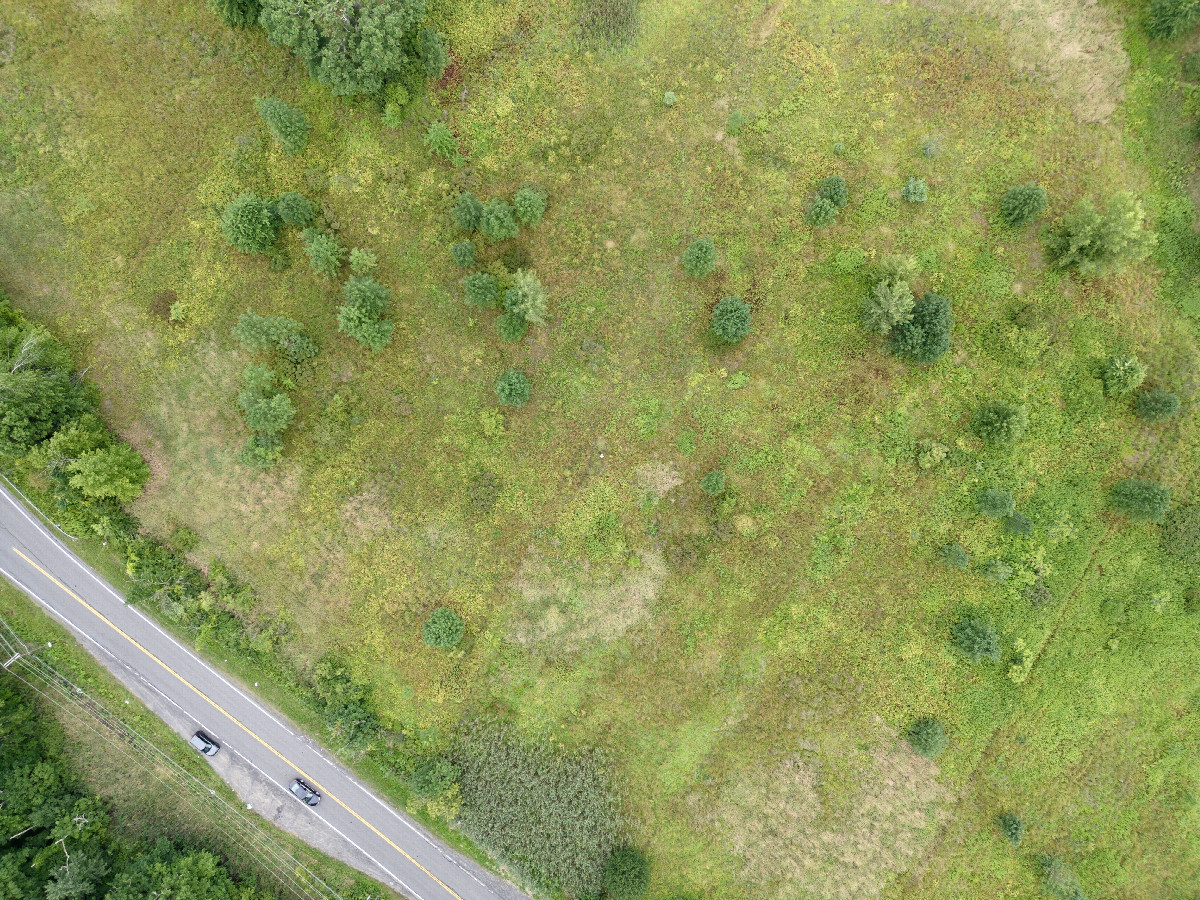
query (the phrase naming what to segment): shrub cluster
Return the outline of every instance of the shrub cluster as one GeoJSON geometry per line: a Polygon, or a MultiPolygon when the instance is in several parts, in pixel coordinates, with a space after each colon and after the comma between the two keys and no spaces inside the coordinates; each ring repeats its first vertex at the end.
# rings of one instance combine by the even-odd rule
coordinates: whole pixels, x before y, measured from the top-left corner
{"type": "Polygon", "coordinates": [[[1007,517],[1015,511],[1015,501],[1013,496],[1010,492],[990,487],[979,494],[976,501],[976,508],[981,514],[993,518],[1002,519],[1007,517]]]}
{"type": "Polygon", "coordinates": [[[1011,446],[1022,438],[1028,426],[1028,414],[1026,406],[1001,402],[991,402],[978,409],[973,417],[972,426],[978,437],[987,445],[1000,448],[1011,446]]]}
{"type": "Polygon", "coordinates": [[[1146,15],[1146,31],[1153,39],[1170,40],[1179,37],[1186,31],[1200,24],[1200,3],[1195,0],[1151,0],[1146,15]]]}
{"type": "Polygon", "coordinates": [[[305,150],[310,130],[310,124],[302,111],[277,98],[262,98],[255,102],[256,110],[267,126],[272,136],[288,156],[298,155],[305,150]]]}
{"type": "Polygon", "coordinates": [[[301,324],[286,316],[276,315],[261,316],[249,310],[239,318],[232,331],[233,337],[251,352],[273,352],[294,368],[302,367],[317,355],[318,349],[315,343],[305,332],[301,324]]]}
{"type": "Polygon", "coordinates": [[[522,407],[528,402],[531,391],[531,385],[527,376],[522,372],[510,369],[501,375],[495,385],[495,392],[501,404],[518,408],[522,407]]]}
{"type": "Polygon", "coordinates": [[[817,193],[806,215],[808,223],[814,227],[824,227],[832,224],[849,199],[848,188],[844,179],[840,176],[831,176],[819,181],[817,193]]]}
{"type": "Polygon", "coordinates": [[[932,364],[942,357],[949,348],[954,321],[949,298],[927,291],[911,308],[911,317],[906,320],[896,322],[888,333],[892,351],[898,356],[920,364],[932,364]]]}
{"type": "Polygon", "coordinates": [[[391,306],[391,295],[388,289],[370,276],[360,275],[348,278],[343,287],[343,303],[338,309],[337,315],[339,330],[358,341],[373,351],[379,351],[391,342],[394,324],[391,320],[384,318],[391,306]]]}
{"type": "Polygon", "coordinates": [[[319,231],[315,228],[307,228],[302,235],[305,251],[314,272],[327,278],[336,278],[340,272],[347,253],[334,235],[319,231]]]}
{"type": "Polygon", "coordinates": [[[1138,388],[1146,377],[1146,368],[1135,356],[1127,355],[1109,357],[1104,366],[1101,377],[1105,394],[1109,397],[1117,398],[1126,396],[1138,388]]]}
{"type": "Polygon", "coordinates": [[[934,718],[925,717],[916,720],[907,728],[905,736],[912,749],[919,755],[928,759],[935,759],[948,747],[948,737],[942,723],[934,718]]]}
{"type": "Polygon", "coordinates": [[[279,238],[281,220],[275,205],[251,193],[244,193],[229,203],[222,214],[221,231],[226,240],[237,249],[245,253],[258,254],[270,254],[279,238]]]}
{"type": "Polygon", "coordinates": [[[641,900],[648,893],[650,876],[650,865],[644,854],[636,848],[624,847],[614,851],[605,866],[603,883],[605,896],[611,900],[641,900]]]}
{"type": "Polygon", "coordinates": [[[1176,394],[1160,388],[1154,388],[1137,393],[1134,398],[1133,408],[1137,416],[1147,422],[1161,422],[1172,418],[1178,413],[1180,406],[1180,399],[1176,394]]]}
{"type": "Polygon", "coordinates": [[[973,611],[968,613],[950,627],[953,645],[973,663],[986,659],[994,662],[999,660],[1000,656],[999,636],[990,622],[979,614],[973,611]]]}
{"type": "Polygon", "coordinates": [[[1144,213],[1140,202],[1132,194],[1122,193],[1111,198],[1105,210],[1100,212],[1090,200],[1081,201],[1064,217],[1063,222],[1049,233],[1046,243],[1047,254],[1053,264],[1060,269],[1073,270],[1086,277],[1105,273],[1127,262],[1140,260],[1148,254],[1154,243],[1154,235],[1144,229],[1144,213]]]}
{"type": "Polygon", "coordinates": [[[459,142],[457,137],[449,126],[441,121],[434,121],[422,137],[422,142],[430,155],[438,156],[447,160],[451,160],[459,153],[459,142]]]}
{"type": "Polygon", "coordinates": [[[313,203],[297,192],[283,192],[276,202],[276,209],[280,218],[285,224],[303,229],[309,227],[315,217],[315,209],[313,203]]]}
{"type": "Polygon", "coordinates": [[[1200,565],[1200,505],[1187,504],[1178,506],[1170,510],[1165,519],[1160,538],[1163,548],[1169,553],[1194,566],[1200,565]]]}
{"type": "Polygon", "coordinates": [[[1131,519],[1156,523],[1163,522],[1170,508],[1171,496],[1170,489],[1156,482],[1138,478],[1128,478],[1114,484],[1110,492],[1110,503],[1115,510],[1131,519]]]}
{"type": "Polygon", "coordinates": [[[237,398],[238,405],[242,411],[245,422],[252,435],[240,457],[244,463],[261,468],[268,468],[275,465],[282,455],[282,434],[293,422],[296,412],[296,408],[288,395],[279,387],[275,373],[263,364],[252,364],[243,372],[243,387],[237,398]]]}
{"type": "Polygon", "coordinates": [[[925,179],[919,177],[913,176],[909,178],[901,189],[901,195],[904,200],[910,203],[925,203],[928,199],[928,185],[925,179]]]}
{"type": "Polygon", "coordinates": [[[464,268],[471,268],[475,265],[476,259],[476,248],[474,243],[469,240],[457,242],[451,246],[450,251],[452,259],[457,267],[464,268]]]}
{"type": "Polygon", "coordinates": [[[885,337],[890,335],[893,329],[910,321],[913,317],[915,302],[908,282],[900,280],[895,281],[884,279],[876,282],[863,302],[861,309],[861,318],[864,328],[868,333],[885,337]]]}

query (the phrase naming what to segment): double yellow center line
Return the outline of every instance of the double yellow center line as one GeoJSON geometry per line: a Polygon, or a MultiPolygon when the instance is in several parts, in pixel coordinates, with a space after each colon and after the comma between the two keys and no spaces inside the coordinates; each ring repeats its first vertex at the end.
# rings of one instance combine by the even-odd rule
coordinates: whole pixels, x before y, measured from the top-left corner
{"type": "Polygon", "coordinates": [[[325,789],[317,780],[291,761],[275,748],[141,644],[40,565],[14,546],[13,551],[25,561],[144,654],[164,669],[288,766],[319,789],[322,794],[335,802],[446,891],[456,900],[464,899],[399,846],[337,797],[325,789]]]}

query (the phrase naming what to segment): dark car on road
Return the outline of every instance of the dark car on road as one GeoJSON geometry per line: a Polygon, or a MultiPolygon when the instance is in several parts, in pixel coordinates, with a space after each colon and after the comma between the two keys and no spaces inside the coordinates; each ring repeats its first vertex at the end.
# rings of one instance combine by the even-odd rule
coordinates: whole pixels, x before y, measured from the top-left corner
{"type": "Polygon", "coordinates": [[[320,803],[321,799],[321,795],[313,788],[300,778],[294,778],[291,783],[289,789],[294,796],[310,807],[314,807],[320,803]]]}
{"type": "Polygon", "coordinates": [[[211,737],[202,731],[198,731],[193,734],[188,743],[198,751],[209,757],[215,756],[220,749],[220,745],[211,737]]]}

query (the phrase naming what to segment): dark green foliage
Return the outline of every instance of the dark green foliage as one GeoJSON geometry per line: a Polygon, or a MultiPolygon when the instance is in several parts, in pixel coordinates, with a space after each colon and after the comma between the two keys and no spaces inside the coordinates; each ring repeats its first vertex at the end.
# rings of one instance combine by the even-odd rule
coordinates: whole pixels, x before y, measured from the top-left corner
{"type": "Polygon", "coordinates": [[[714,240],[710,237],[703,237],[692,241],[682,253],[681,262],[686,274],[696,278],[703,278],[712,272],[716,266],[716,254],[714,240]]]}
{"type": "Polygon", "coordinates": [[[830,176],[823,179],[818,183],[817,190],[818,196],[828,200],[835,206],[838,212],[845,207],[849,199],[848,185],[842,176],[830,176]]]}
{"type": "Polygon", "coordinates": [[[387,288],[369,276],[353,276],[346,281],[343,288],[344,304],[338,308],[338,325],[340,330],[373,351],[379,351],[391,342],[394,323],[383,318],[390,308],[390,293],[387,288]]]}
{"type": "Polygon", "coordinates": [[[1110,493],[1110,504],[1118,512],[1132,519],[1157,523],[1163,522],[1170,508],[1171,494],[1170,489],[1156,482],[1137,478],[1129,478],[1118,482],[1112,486],[1110,493]]]}
{"type": "Polygon", "coordinates": [[[281,147],[286,155],[293,156],[301,153],[306,149],[310,126],[306,117],[302,111],[277,98],[263,98],[255,102],[256,110],[267,126],[272,136],[281,147]]]}
{"type": "Polygon", "coordinates": [[[422,627],[422,637],[425,644],[433,649],[450,649],[457,646],[461,641],[465,632],[465,624],[462,618],[453,610],[446,607],[438,607],[432,613],[422,627]]]}
{"type": "Polygon", "coordinates": [[[310,679],[312,688],[321,706],[321,711],[329,734],[342,746],[357,749],[365,748],[381,729],[380,721],[373,710],[371,701],[372,687],[356,681],[342,662],[327,653],[319,659],[313,668],[310,679]]]}
{"type": "Polygon", "coordinates": [[[749,334],[751,327],[751,310],[749,304],[737,297],[728,296],[721,299],[714,308],[711,321],[711,331],[718,340],[726,344],[737,344],[749,334]]]}
{"type": "Polygon", "coordinates": [[[911,290],[907,282],[902,280],[893,281],[884,279],[876,282],[870,293],[863,301],[860,313],[863,326],[868,333],[881,336],[888,336],[895,327],[911,320],[915,304],[911,290]]]}
{"type": "Polygon", "coordinates": [[[940,547],[938,553],[941,558],[950,568],[957,569],[966,569],[969,564],[969,557],[966,550],[959,543],[950,543],[940,547]]]}
{"type": "Polygon", "coordinates": [[[576,0],[576,13],[582,43],[587,46],[613,50],[623,47],[633,39],[637,32],[639,0],[576,0]]]}
{"type": "Polygon", "coordinates": [[[911,318],[894,326],[889,335],[891,349],[896,355],[921,364],[931,364],[941,358],[949,348],[954,320],[949,299],[927,291],[913,307],[911,318]]]}
{"type": "Polygon", "coordinates": [[[1184,504],[1171,509],[1165,519],[1160,535],[1161,544],[1168,553],[1194,566],[1200,566],[1200,504],[1184,504]]]}
{"type": "Polygon", "coordinates": [[[449,126],[440,121],[436,121],[431,124],[426,132],[422,137],[422,142],[431,155],[439,156],[447,160],[451,159],[458,153],[459,147],[458,139],[449,126]]]}
{"type": "Polygon", "coordinates": [[[496,326],[502,340],[509,342],[517,342],[522,340],[529,330],[529,324],[520,314],[512,312],[506,312],[497,317],[496,326]]]}
{"type": "Polygon", "coordinates": [[[484,471],[478,474],[471,480],[468,491],[468,495],[472,506],[476,511],[486,514],[493,509],[499,497],[502,487],[501,479],[493,473],[484,471]]]}
{"type": "Polygon", "coordinates": [[[1172,418],[1178,413],[1180,406],[1180,401],[1177,395],[1164,389],[1154,388],[1139,393],[1134,397],[1133,408],[1137,416],[1147,422],[1161,422],[1172,418]]]}
{"type": "Polygon", "coordinates": [[[483,211],[483,204],[469,192],[462,192],[451,211],[451,214],[457,228],[464,231],[473,231],[478,230],[483,211]]]}
{"type": "Polygon", "coordinates": [[[451,246],[450,251],[454,264],[461,268],[470,268],[475,265],[476,259],[476,249],[475,245],[471,240],[457,242],[451,246]]]}
{"type": "Polygon", "coordinates": [[[223,236],[235,248],[246,253],[267,254],[272,251],[279,235],[280,219],[274,205],[251,193],[247,193],[239,196],[227,205],[222,215],[221,228],[223,236]]]}
{"type": "Polygon", "coordinates": [[[1014,512],[1004,518],[1003,522],[1004,528],[1008,533],[1016,535],[1025,536],[1032,534],[1033,529],[1033,525],[1030,519],[1021,513],[1014,512]]]}
{"type": "Polygon", "coordinates": [[[1015,500],[1010,492],[992,488],[981,491],[976,500],[976,510],[987,517],[1002,519],[1012,514],[1015,508],[1015,500]]]}
{"type": "Polygon", "coordinates": [[[257,25],[261,8],[259,0],[209,0],[209,5],[228,26],[243,28],[257,25]]]}
{"type": "Polygon", "coordinates": [[[318,231],[314,228],[308,228],[303,232],[304,248],[314,271],[328,278],[335,278],[339,273],[347,252],[333,235],[318,231]]]}
{"type": "Polygon", "coordinates": [[[1000,402],[991,402],[976,411],[972,421],[973,430],[985,444],[995,447],[1008,447],[1022,438],[1028,426],[1028,414],[1025,406],[1000,402]]]}
{"type": "Polygon", "coordinates": [[[305,62],[310,75],[337,95],[378,94],[389,81],[398,80],[418,63],[417,29],[426,12],[424,0],[307,0],[262,0],[262,11],[259,20],[271,43],[288,48],[305,62]]]}
{"type": "Polygon", "coordinates": [[[839,210],[834,201],[819,195],[812,203],[806,214],[806,220],[812,227],[826,227],[834,222],[839,210]]]}
{"type": "Polygon", "coordinates": [[[725,131],[727,135],[734,136],[738,136],[748,120],[745,114],[738,110],[733,110],[726,119],[725,131]]]}
{"type": "Polygon", "coordinates": [[[1018,227],[1029,223],[1042,214],[1046,209],[1048,200],[1046,192],[1040,185],[1031,182],[1010,188],[1001,199],[999,208],[1001,220],[1010,227],[1018,227]]]}
{"type": "Polygon", "coordinates": [[[514,244],[509,246],[501,253],[499,261],[507,273],[514,274],[520,270],[529,268],[532,262],[532,258],[527,247],[522,244],[514,244]]]}
{"type": "Polygon", "coordinates": [[[510,725],[477,721],[465,727],[448,756],[459,767],[462,796],[460,823],[465,832],[537,882],[558,887],[569,896],[597,897],[602,890],[605,866],[615,846],[620,829],[618,801],[603,772],[601,759],[595,752],[565,752],[549,741],[525,741],[510,725]]]}
{"type": "Polygon", "coordinates": [[[514,196],[513,205],[516,216],[523,225],[532,226],[541,222],[546,206],[546,196],[543,192],[531,187],[526,187],[518,190],[514,196]]]}
{"type": "Polygon", "coordinates": [[[504,201],[494,198],[483,205],[478,219],[478,230],[491,241],[497,242],[517,237],[519,229],[512,206],[504,201]]]}
{"type": "Polygon", "coordinates": [[[487,307],[494,306],[498,298],[498,285],[495,277],[488,273],[477,272],[463,278],[464,294],[467,305],[478,307],[487,307]]]}
{"type": "Polygon", "coordinates": [[[1127,396],[1140,386],[1146,375],[1146,367],[1134,356],[1128,355],[1110,357],[1106,362],[1102,372],[1102,379],[1105,394],[1110,397],[1117,398],[1127,396]]]}
{"type": "Polygon", "coordinates": [[[1041,871],[1043,886],[1046,893],[1057,900],[1086,900],[1086,896],[1075,872],[1060,856],[1044,854],[1038,860],[1038,866],[1041,871]]]}
{"type": "Polygon", "coordinates": [[[604,895],[611,900],[641,900],[647,893],[649,888],[650,872],[649,861],[641,851],[635,848],[626,847],[615,850],[606,864],[604,872],[604,895]]]}
{"type": "Polygon", "coordinates": [[[440,756],[434,756],[419,763],[407,778],[407,783],[410,789],[416,796],[429,799],[442,797],[458,783],[460,773],[457,766],[440,756]]]}
{"type": "Polygon", "coordinates": [[[317,353],[317,346],[305,333],[300,323],[286,316],[262,316],[247,310],[239,319],[232,331],[233,337],[247,349],[253,352],[276,351],[288,362],[294,366],[299,366],[314,358],[317,353]]]}
{"type": "Polygon", "coordinates": [[[308,199],[296,192],[286,192],[281,194],[276,203],[276,208],[279,216],[285,224],[301,228],[307,228],[313,221],[315,214],[314,206],[308,199]]]}
{"type": "Polygon", "coordinates": [[[721,495],[726,490],[726,478],[723,470],[717,469],[709,472],[701,479],[700,484],[703,491],[710,496],[715,497],[721,495]]]}
{"type": "Polygon", "coordinates": [[[1140,202],[1130,193],[1114,195],[1102,213],[1088,200],[1081,201],[1064,218],[1062,223],[1048,234],[1046,242],[1047,255],[1056,268],[1073,270],[1086,277],[1103,274],[1127,262],[1143,259],[1154,244],[1154,236],[1144,229],[1144,214],[1140,202]]]}
{"type": "Polygon", "coordinates": [[[84,496],[95,499],[110,498],[122,503],[132,502],[140,496],[151,473],[141,454],[125,443],[117,443],[106,447],[90,450],[65,466],[65,470],[69,475],[69,484],[84,496]]]}
{"type": "Polygon", "coordinates": [[[916,720],[907,729],[905,735],[906,739],[914,751],[919,755],[928,759],[933,759],[939,756],[948,746],[948,738],[944,727],[940,721],[929,717],[925,717],[916,720]]]}
{"type": "Polygon", "coordinates": [[[1019,845],[1023,839],[1025,828],[1023,821],[1014,813],[1009,810],[997,816],[997,824],[1002,833],[1013,846],[1019,845]]]}
{"type": "Polygon", "coordinates": [[[272,467],[282,455],[281,433],[291,425],[297,411],[289,396],[278,387],[275,373],[263,365],[255,364],[247,367],[243,375],[243,388],[237,399],[247,426],[253,435],[242,455],[242,462],[262,468],[272,467]]]}
{"type": "Polygon", "coordinates": [[[1200,0],[1151,0],[1146,15],[1146,29],[1150,37],[1161,40],[1173,40],[1200,23],[1200,0]]]}
{"type": "Polygon", "coordinates": [[[1021,592],[1021,596],[1035,609],[1043,609],[1055,604],[1057,599],[1049,587],[1042,578],[1038,577],[1032,584],[1025,587],[1021,592]]]}
{"type": "Polygon", "coordinates": [[[951,636],[954,646],[975,664],[985,659],[995,662],[1000,659],[999,637],[992,624],[978,613],[973,611],[967,613],[957,622],[951,626],[951,636]]]}
{"type": "Polygon", "coordinates": [[[435,30],[430,28],[421,28],[418,33],[417,46],[417,54],[424,76],[429,79],[436,80],[442,77],[449,63],[450,56],[441,35],[435,30]]]}
{"type": "Polygon", "coordinates": [[[502,405],[520,408],[526,404],[530,397],[531,386],[528,377],[522,372],[510,369],[501,375],[495,385],[495,391],[499,401],[502,405]]]}
{"type": "Polygon", "coordinates": [[[924,178],[913,176],[909,178],[901,189],[901,195],[904,200],[910,203],[925,203],[928,199],[928,185],[924,178]]]}

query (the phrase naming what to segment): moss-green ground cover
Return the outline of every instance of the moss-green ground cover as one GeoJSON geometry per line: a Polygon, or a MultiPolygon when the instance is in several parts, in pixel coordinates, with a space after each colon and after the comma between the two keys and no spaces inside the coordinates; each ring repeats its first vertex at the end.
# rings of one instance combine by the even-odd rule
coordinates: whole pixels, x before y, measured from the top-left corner
{"type": "Polygon", "coordinates": [[[466,712],[487,709],[570,745],[599,744],[610,751],[638,842],[654,860],[653,894],[692,891],[726,897],[1029,896],[1037,887],[1036,853],[1059,852],[1097,896],[1186,896],[1197,888],[1197,619],[1184,602],[1195,574],[1160,550],[1155,526],[1129,524],[1104,511],[1105,485],[1133,474],[1159,478],[1184,499],[1196,494],[1197,260],[1191,196],[1193,88],[1180,83],[1178,48],[1147,47],[1132,8],[1078,3],[668,2],[645,5],[635,42],[613,54],[580,49],[567,6],[481,0],[432,6],[458,58],[444,84],[389,130],[376,103],[336,101],[258,33],[226,30],[200,2],[0,0],[0,18],[17,36],[14,60],[0,67],[0,282],[84,353],[117,427],[149,457],[157,477],[136,511],[164,532],[182,524],[200,535],[197,559],[223,558],[259,590],[258,619],[283,618],[292,635],[284,651],[306,661],[335,649],[371,684],[385,721],[450,730],[466,712]],[[284,238],[288,270],[233,252],[219,236],[220,209],[247,189],[269,196],[296,189],[316,200],[347,246],[373,249],[395,298],[393,344],[373,355],[336,331],[337,285],[310,273],[296,232],[284,238]],[[461,190],[506,198],[528,183],[548,192],[546,218],[509,245],[479,244],[485,264],[525,256],[550,292],[550,322],[515,346],[498,339],[491,312],[463,304],[449,210],[461,190]],[[1051,221],[1077,198],[1133,189],[1144,197],[1160,236],[1152,260],[1106,279],[1079,281],[1048,270],[1033,228],[1004,230],[996,207],[1005,189],[1032,180],[1048,189],[1051,221]],[[245,309],[294,316],[319,340],[321,355],[291,393],[301,409],[279,469],[263,475],[236,462],[245,434],[233,401],[247,359],[228,334],[245,309]],[[928,369],[903,364],[857,325],[872,262],[886,252],[918,257],[916,287],[952,297],[956,324],[950,352],[928,369]],[[1178,419],[1149,427],[1099,391],[1097,364],[1130,351],[1185,402],[1178,419]],[[973,409],[992,399],[1027,403],[1030,431],[1011,452],[984,451],[967,426],[973,409]],[[271,142],[252,101],[274,95],[304,110],[313,126],[305,153],[289,158],[271,142]],[[963,607],[982,609],[1001,633],[1002,662],[971,665],[949,642],[963,607]],[[712,306],[729,294],[752,304],[751,336],[726,349],[708,335],[712,306]],[[975,511],[975,495],[988,486],[1011,490],[1033,533],[1015,536],[975,511]],[[804,219],[820,178],[844,176],[851,198],[832,226],[813,230],[804,219]],[[912,754],[898,732],[924,714],[946,722],[950,749],[933,763],[912,754]],[[467,621],[465,642],[451,653],[425,647],[420,627],[435,606],[450,606],[467,621]],[[440,116],[461,136],[462,166],[431,159],[419,137],[440,116]],[[705,234],[714,237],[721,264],[699,282],[680,270],[682,248],[705,234]],[[501,411],[492,385],[510,367],[531,376],[531,402],[501,411]],[[993,822],[1003,809],[1019,812],[1029,832],[1013,849],[993,822]],[[1033,652],[1026,681],[1005,678],[1018,638],[1033,652]],[[929,183],[927,202],[905,203],[899,191],[911,176],[929,183]],[[953,570],[937,552],[949,542],[964,546],[971,566],[953,570]],[[1023,589],[1040,571],[1053,599],[1035,607],[1023,589]],[[1004,585],[981,574],[997,558],[1014,570],[1004,585]],[[699,481],[719,468],[727,490],[712,498],[699,481]]]}

